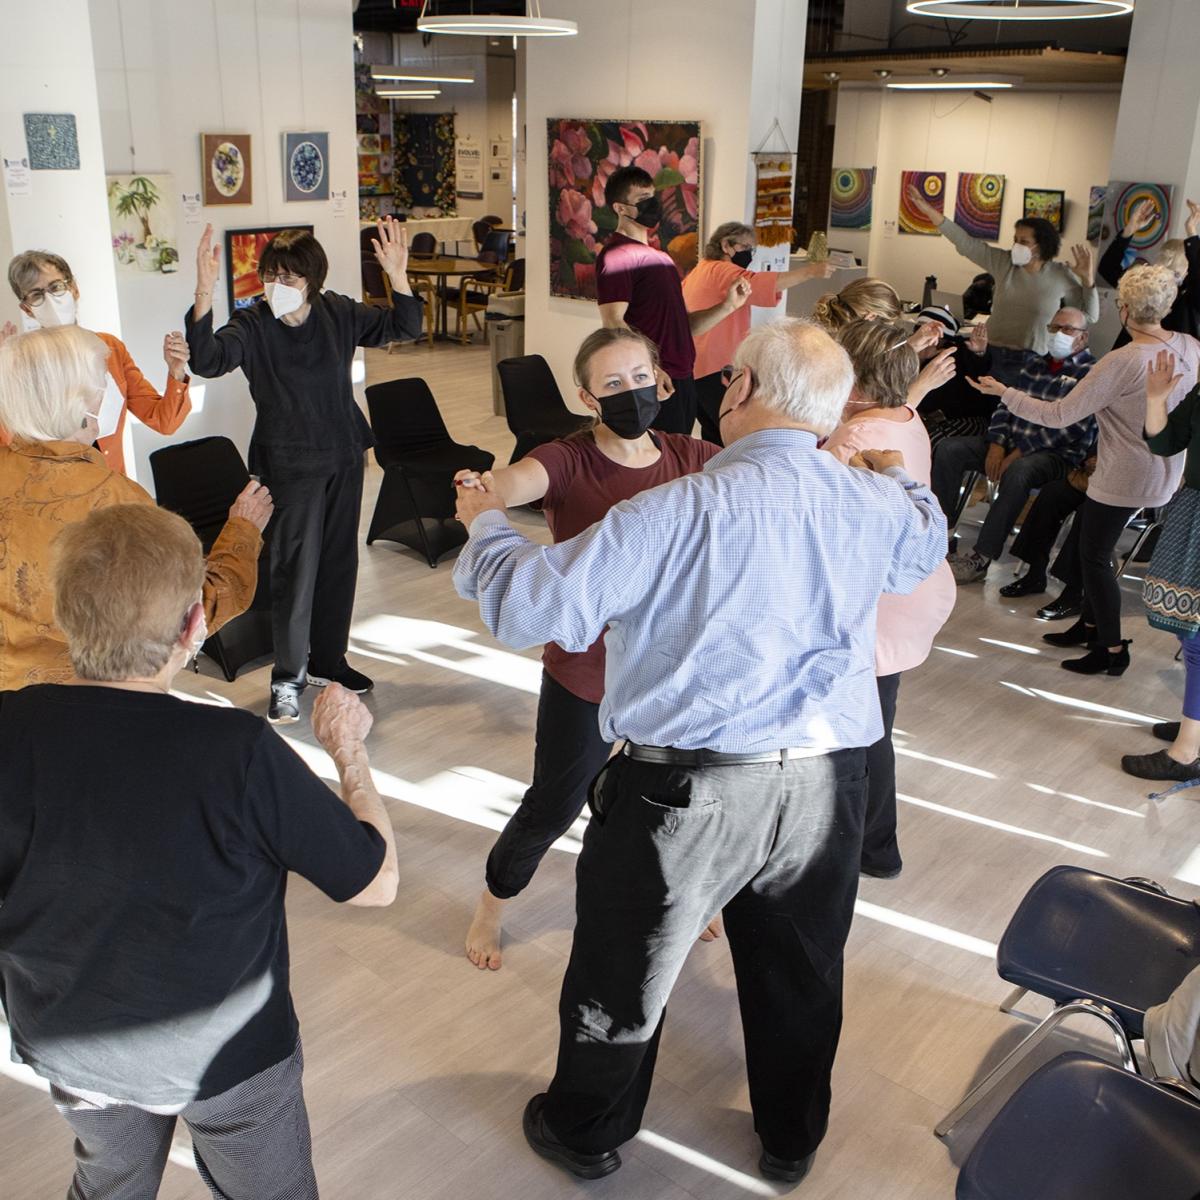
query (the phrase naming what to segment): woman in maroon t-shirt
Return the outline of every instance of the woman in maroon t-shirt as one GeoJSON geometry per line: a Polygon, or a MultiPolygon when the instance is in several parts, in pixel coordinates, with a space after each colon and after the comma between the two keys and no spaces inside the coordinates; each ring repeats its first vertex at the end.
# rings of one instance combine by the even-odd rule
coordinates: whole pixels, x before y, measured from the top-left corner
{"type": "MultiPolygon", "coordinates": [[[[598,329],[582,343],[573,365],[579,398],[597,417],[596,425],[584,433],[536,447],[523,460],[493,473],[494,487],[508,507],[540,501],[555,543],[569,540],[603,517],[617,502],[700,469],[720,448],[685,435],[649,430],[661,404],[656,383],[657,353],[649,339],[627,327],[598,329]]],[[[487,857],[484,888],[466,939],[467,956],[481,969],[499,969],[503,909],[530,881],[547,849],[568,829],[582,811],[588,786],[610,755],[611,746],[600,736],[598,712],[604,689],[603,636],[584,653],[569,653],[553,642],[546,645],[537,720],[533,781],[487,857]]],[[[465,470],[456,477],[459,486],[475,486],[477,475],[465,470]]]]}

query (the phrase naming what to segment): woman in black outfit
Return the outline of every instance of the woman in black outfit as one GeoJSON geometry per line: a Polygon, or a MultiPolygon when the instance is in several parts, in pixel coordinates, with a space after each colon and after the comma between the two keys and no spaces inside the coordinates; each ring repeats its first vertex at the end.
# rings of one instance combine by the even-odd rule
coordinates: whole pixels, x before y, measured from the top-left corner
{"type": "Polygon", "coordinates": [[[307,230],[283,230],[266,246],[258,266],[267,295],[252,307],[235,311],[226,325],[214,333],[211,304],[219,269],[219,248],[212,246],[212,226],[207,226],[198,249],[196,302],[185,318],[191,366],[196,375],[212,379],[241,367],[257,410],[250,445],[250,468],[271,490],[277,507],[270,527],[272,616],[275,655],[268,720],[277,724],[299,720],[299,696],[307,682],[321,687],[334,680],[356,694],[370,690],[373,682],[345,662],[357,575],[357,533],[363,481],[363,454],[375,441],[353,397],[350,374],[355,348],[416,339],[421,333],[422,304],[412,296],[407,277],[407,237],[399,223],[389,218],[380,222],[374,253],[393,284],[393,308],[370,307],[337,293],[321,291],[329,265],[320,243],[307,230]]]}

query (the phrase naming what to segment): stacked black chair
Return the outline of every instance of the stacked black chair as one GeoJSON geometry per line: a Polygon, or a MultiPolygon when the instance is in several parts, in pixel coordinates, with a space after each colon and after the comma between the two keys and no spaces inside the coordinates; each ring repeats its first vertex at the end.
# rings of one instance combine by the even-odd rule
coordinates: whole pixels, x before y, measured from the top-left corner
{"type": "MultiPolygon", "coordinates": [[[[249,481],[248,471],[234,443],[224,436],[212,436],[165,447],[149,455],[158,505],[183,517],[194,529],[207,555],[228,518],[229,509],[249,481]]],[[[231,620],[204,642],[203,651],[219,665],[227,681],[233,682],[242,666],[252,660],[273,654],[269,568],[268,526],[260,559],[258,585],[249,609],[231,620]]]]}
{"type": "Polygon", "coordinates": [[[366,541],[369,546],[378,539],[396,541],[422,553],[431,568],[435,568],[440,557],[464,544],[468,535],[453,516],[456,508],[454,474],[463,468],[483,472],[493,467],[494,455],[477,447],[457,444],[451,439],[430,389],[422,378],[409,378],[375,384],[366,389],[370,421],[377,443],[374,454],[384,473],[366,541]]]}
{"type": "Polygon", "coordinates": [[[497,365],[504,400],[507,424],[517,441],[509,464],[517,462],[536,446],[567,436],[592,425],[592,419],[572,413],[566,407],[553,374],[544,358],[539,355],[528,355],[500,361],[497,365]]]}
{"type": "Polygon", "coordinates": [[[410,252],[417,255],[435,255],[437,248],[437,240],[434,234],[423,230],[413,235],[409,245],[410,252]]]}

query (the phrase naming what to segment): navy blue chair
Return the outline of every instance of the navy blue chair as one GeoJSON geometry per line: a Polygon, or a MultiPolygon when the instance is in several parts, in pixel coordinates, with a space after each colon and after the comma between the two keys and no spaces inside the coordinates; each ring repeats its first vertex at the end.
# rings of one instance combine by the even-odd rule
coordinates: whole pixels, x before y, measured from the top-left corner
{"type": "Polygon", "coordinates": [[[1195,904],[1167,895],[1159,885],[1144,879],[1121,879],[1070,866],[1055,866],[1034,883],[1019,905],[1003,935],[997,951],[997,974],[1016,987],[999,1007],[1007,1014],[1028,991],[1051,999],[1055,1009],[934,1128],[941,1137],[990,1092],[1067,1017],[1086,1014],[1104,1023],[1126,1071],[1138,1073],[1131,1042],[1142,1037],[1145,1009],[1163,1002],[1200,960],[1200,909],[1195,904]]]}
{"type": "Polygon", "coordinates": [[[981,1136],[961,1169],[956,1190],[956,1200],[1192,1200],[1200,1191],[1200,1103],[1179,1081],[1149,1081],[1086,1054],[1065,1053],[1040,1068],[1015,1092],[981,1136]]]}

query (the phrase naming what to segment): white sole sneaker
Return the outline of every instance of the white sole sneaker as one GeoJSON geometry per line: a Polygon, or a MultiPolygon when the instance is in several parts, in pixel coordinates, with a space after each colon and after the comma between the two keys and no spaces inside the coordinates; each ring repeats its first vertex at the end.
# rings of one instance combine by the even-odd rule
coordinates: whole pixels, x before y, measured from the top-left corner
{"type": "MultiPolygon", "coordinates": [[[[306,678],[307,683],[316,687],[325,687],[332,683],[337,681],[324,677],[308,674],[306,678]]],[[[360,695],[366,694],[372,690],[373,685],[363,688],[345,688],[353,694],[360,695]]]]}

